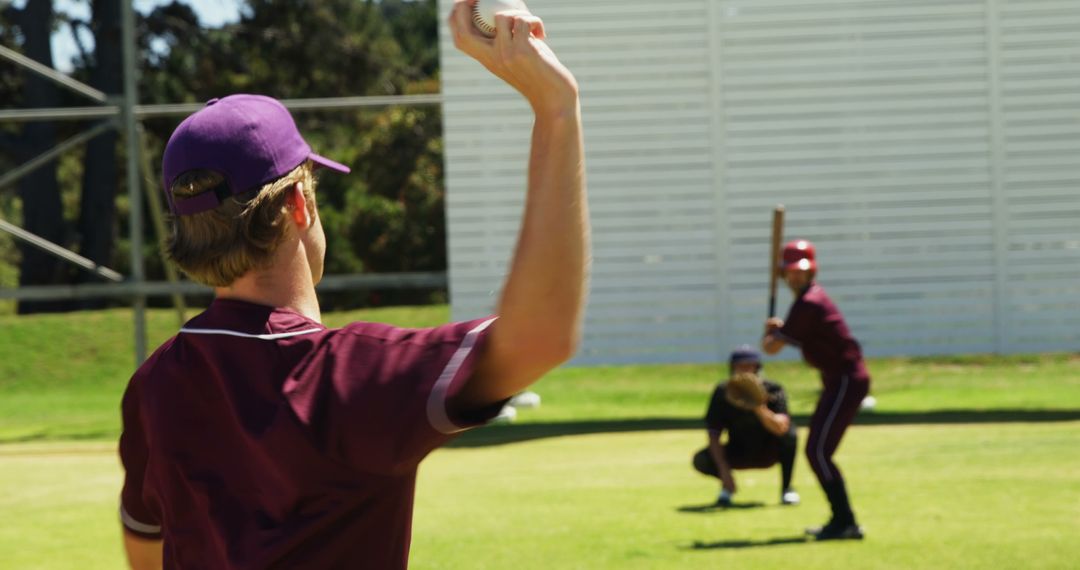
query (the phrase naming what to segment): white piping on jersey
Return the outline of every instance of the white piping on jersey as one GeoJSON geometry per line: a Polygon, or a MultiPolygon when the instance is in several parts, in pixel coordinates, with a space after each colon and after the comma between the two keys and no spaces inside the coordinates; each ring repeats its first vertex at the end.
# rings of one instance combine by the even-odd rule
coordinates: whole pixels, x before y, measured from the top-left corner
{"type": "Polygon", "coordinates": [[[314,333],[326,330],[321,328],[316,328],[298,331],[282,333],[264,334],[250,334],[224,329],[200,329],[180,328],[179,333],[214,335],[223,335],[264,340],[273,340],[314,333]]]}
{"type": "Polygon", "coordinates": [[[158,526],[143,523],[133,518],[126,510],[121,503],[120,510],[120,517],[124,526],[134,531],[149,534],[159,534],[163,528],[159,525],[158,526]]]}
{"type": "Polygon", "coordinates": [[[820,465],[827,481],[833,480],[833,476],[826,463],[824,452],[825,441],[827,440],[829,430],[834,419],[845,396],[849,378],[848,375],[842,375],[841,387],[834,401],[834,405],[827,418],[818,441],[818,448],[817,453],[820,465]]]}
{"type": "Polygon", "coordinates": [[[451,421],[446,409],[446,399],[450,384],[457,375],[460,368],[474,347],[480,333],[497,319],[493,318],[480,324],[466,334],[459,347],[452,356],[431,390],[427,404],[427,413],[429,421],[435,429],[444,434],[452,434],[464,430],[451,421]]]}

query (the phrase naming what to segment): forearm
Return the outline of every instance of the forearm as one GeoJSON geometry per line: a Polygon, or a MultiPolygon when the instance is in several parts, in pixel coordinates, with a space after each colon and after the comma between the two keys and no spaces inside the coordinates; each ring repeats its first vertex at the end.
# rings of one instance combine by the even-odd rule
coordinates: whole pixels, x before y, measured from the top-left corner
{"type": "Polygon", "coordinates": [[[122,532],[124,547],[129,566],[133,570],[160,570],[163,566],[163,556],[162,541],[138,537],[125,530],[122,532]]]}
{"type": "Polygon", "coordinates": [[[530,104],[534,117],[524,214],[513,258],[496,310],[500,319],[494,323],[481,351],[474,373],[455,404],[465,408],[493,403],[516,393],[574,355],[580,340],[589,258],[589,228],[585,184],[584,152],[577,81],[543,40],[547,36],[542,22],[532,14],[509,11],[495,13],[495,38],[483,37],[472,23],[473,1],[455,0],[449,23],[455,44],[521,93],[530,104]]]}
{"type": "Polygon", "coordinates": [[[579,109],[575,103],[572,111],[550,116],[538,116],[534,127],[525,210],[512,265],[498,305],[500,333],[509,339],[525,338],[533,342],[545,338],[553,339],[556,349],[563,349],[563,344],[574,344],[580,333],[580,324],[584,303],[588,255],[589,228],[584,179],[584,159],[579,109]]]}
{"type": "Polygon", "coordinates": [[[761,345],[764,353],[771,355],[776,354],[782,350],[786,344],[779,336],[771,333],[764,335],[761,345]]]}
{"type": "Polygon", "coordinates": [[[579,107],[575,98],[572,107],[559,111],[537,112],[533,132],[525,210],[512,263],[497,306],[498,318],[486,349],[491,363],[500,374],[486,375],[481,385],[471,387],[482,401],[493,401],[513,395],[573,355],[580,340],[589,262],[589,227],[585,183],[584,153],[579,107]]]}
{"type": "Polygon", "coordinates": [[[754,411],[763,426],[768,432],[778,436],[785,434],[790,429],[790,417],[786,414],[778,414],[769,409],[765,405],[761,405],[754,411]]]}
{"type": "Polygon", "coordinates": [[[726,456],[722,446],[719,441],[718,437],[710,437],[709,444],[709,450],[717,469],[718,476],[721,480],[725,489],[732,490],[734,486],[730,466],[726,460],[726,456]]]}

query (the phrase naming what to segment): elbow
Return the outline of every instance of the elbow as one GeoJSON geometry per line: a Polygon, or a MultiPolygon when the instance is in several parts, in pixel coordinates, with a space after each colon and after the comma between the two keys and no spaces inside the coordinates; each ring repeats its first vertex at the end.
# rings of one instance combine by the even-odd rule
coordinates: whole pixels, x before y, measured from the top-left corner
{"type": "Polygon", "coordinates": [[[580,347],[581,341],[581,336],[579,330],[569,334],[545,340],[539,343],[536,347],[535,353],[552,368],[556,367],[563,364],[573,358],[577,353],[580,347]]]}
{"type": "Polygon", "coordinates": [[[563,334],[535,334],[515,335],[515,338],[503,339],[504,353],[510,355],[522,368],[534,371],[537,375],[541,375],[565,363],[575,356],[580,345],[580,334],[573,333],[563,334]]]}

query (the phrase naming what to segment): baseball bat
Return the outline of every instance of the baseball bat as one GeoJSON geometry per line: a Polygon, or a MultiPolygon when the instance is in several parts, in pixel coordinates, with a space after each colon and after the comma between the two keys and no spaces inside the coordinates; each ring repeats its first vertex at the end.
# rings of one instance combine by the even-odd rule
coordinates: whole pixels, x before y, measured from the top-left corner
{"type": "Polygon", "coordinates": [[[776,316],[776,307],[777,285],[779,277],[779,261],[781,244],[783,232],[785,210],[783,205],[777,205],[773,210],[771,245],[769,263],[769,295],[768,318],[776,316]]]}

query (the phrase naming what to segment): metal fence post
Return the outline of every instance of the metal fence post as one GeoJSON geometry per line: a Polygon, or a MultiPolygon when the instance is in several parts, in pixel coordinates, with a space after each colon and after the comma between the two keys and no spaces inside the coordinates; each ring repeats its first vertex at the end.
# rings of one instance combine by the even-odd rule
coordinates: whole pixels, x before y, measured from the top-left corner
{"type": "MultiPolygon", "coordinates": [[[[127,182],[130,212],[131,279],[138,287],[145,279],[142,251],[143,244],[142,198],[138,154],[140,151],[135,112],[138,97],[137,92],[135,26],[133,0],[123,0],[122,4],[123,78],[124,93],[122,103],[127,160],[127,182]]],[[[134,320],[134,347],[136,368],[142,364],[146,356],[146,295],[137,293],[133,298],[134,320]]]]}

